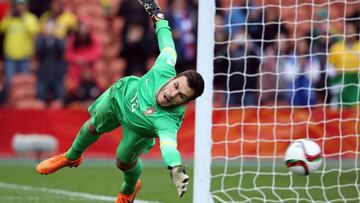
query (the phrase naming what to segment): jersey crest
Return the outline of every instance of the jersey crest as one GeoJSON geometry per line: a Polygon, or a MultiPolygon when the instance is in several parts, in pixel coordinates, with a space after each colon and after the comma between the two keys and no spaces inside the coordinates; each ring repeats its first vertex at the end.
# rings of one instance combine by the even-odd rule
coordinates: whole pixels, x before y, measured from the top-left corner
{"type": "Polygon", "coordinates": [[[154,113],[155,112],[155,108],[154,107],[150,107],[144,111],[143,114],[146,115],[150,115],[154,113]]]}

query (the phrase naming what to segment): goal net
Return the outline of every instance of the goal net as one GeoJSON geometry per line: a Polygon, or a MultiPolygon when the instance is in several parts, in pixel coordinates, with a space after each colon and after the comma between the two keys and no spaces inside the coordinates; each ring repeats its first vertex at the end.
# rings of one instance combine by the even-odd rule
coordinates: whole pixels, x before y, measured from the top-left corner
{"type": "Polygon", "coordinates": [[[199,1],[198,54],[198,69],[205,79],[206,87],[203,96],[197,100],[195,147],[194,196],[194,203],[207,202],[360,202],[359,176],[360,128],[360,44],[359,40],[360,0],[308,0],[284,1],[278,0],[213,0],[199,1]],[[290,173],[283,160],[286,148],[293,141],[302,137],[316,142],[322,148],[323,162],[321,167],[309,176],[301,176],[290,173]]]}

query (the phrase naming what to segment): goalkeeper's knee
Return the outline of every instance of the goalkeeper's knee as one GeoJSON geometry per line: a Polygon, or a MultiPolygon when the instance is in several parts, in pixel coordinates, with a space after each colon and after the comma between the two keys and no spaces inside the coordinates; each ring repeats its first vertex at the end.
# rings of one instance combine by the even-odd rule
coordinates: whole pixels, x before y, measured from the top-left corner
{"type": "Polygon", "coordinates": [[[132,163],[128,163],[128,164],[121,161],[122,160],[116,159],[116,166],[122,171],[126,171],[131,169],[135,167],[137,163],[137,159],[136,161],[132,163]]]}

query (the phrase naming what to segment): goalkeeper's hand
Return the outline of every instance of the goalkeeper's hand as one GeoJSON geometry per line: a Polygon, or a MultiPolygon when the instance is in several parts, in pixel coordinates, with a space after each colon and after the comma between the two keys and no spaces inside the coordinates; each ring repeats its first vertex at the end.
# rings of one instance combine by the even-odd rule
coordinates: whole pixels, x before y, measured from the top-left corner
{"type": "Polygon", "coordinates": [[[156,0],[138,0],[139,3],[144,7],[146,11],[152,19],[154,23],[160,20],[164,19],[164,15],[161,11],[156,0]]]}
{"type": "Polygon", "coordinates": [[[176,166],[172,167],[169,167],[170,173],[171,178],[173,182],[177,189],[178,195],[180,197],[182,197],[185,192],[186,192],[188,183],[189,181],[189,176],[186,174],[185,169],[186,168],[184,164],[176,166]]]}

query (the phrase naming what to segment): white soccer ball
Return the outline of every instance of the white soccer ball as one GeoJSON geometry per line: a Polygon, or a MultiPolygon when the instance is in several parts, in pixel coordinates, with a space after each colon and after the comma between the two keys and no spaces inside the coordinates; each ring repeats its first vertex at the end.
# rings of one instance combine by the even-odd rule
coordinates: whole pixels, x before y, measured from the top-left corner
{"type": "Polygon", "coordinates": [[[319,168],[321,166],[322,162],[322,154],[321,149],[318,144],[310,140],[304,139],[298,139],[300,140],[296,140],[289,145],[286,151],[285,156],[285,162],[287,166],[290,171],[296,174],[303,175],[308,175],[319,168]]]}

